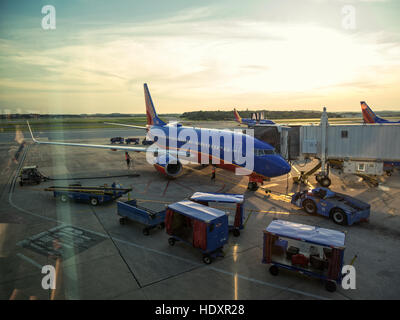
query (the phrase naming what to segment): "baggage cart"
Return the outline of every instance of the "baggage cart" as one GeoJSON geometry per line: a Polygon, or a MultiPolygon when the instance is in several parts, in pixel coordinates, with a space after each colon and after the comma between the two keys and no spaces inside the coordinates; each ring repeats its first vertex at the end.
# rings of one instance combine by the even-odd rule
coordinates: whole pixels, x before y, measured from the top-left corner
{"type": "Polygon", "coordinates": [[[233,194],[217,193],[195,192],[190,198],[192,201],[208,206],[212,203],[235,204],[235,211],[234,220],[231,222],[228,216],[229,225],[228,223],[229,229],[233,234],[236,237],[240,236],[240,232],[244,227],[244,203],[245,199],[243,194],[233,194]]]}
{"type": "Polygon", "coordinates": [[[220,210],[216,209],[188,200],[178,202],[168,205],[165,220],[166,232],[171,237],[167,240],[172,247],[176,241],[181,241],[186,243],[201,251],[203,255],[203,263],[210,264],[213,258],[223,255],[223,245],[227,243],[229,230],[228,225],[228,218],[225,212],[220,210]]]}
{"type": "Polygon", "coordinates": [[[137,205],[137,200],[130,200],[125,202],[119,201],[117,203],[117,214],[120,216],[119,221],[121,225],[125,225],[129,220],[137,222],[144,225],[143,232],[144,235],[149,235],[151,229],[158,227],[160,229],[164,228],[165,224],[164,222],[166,213],[166,210],[164,210],[157,212],[147,208],[137,205]]]}
{"type": "Polygon", "coordinates": [[[97,187],[83,186],[79,184],[75,184],[67,186],[52,186],[44,189],[45,191],[49,191],[53,192],[54,197],[59,199],[64,203],[70,200],[89,203],[94,206],[106,202],[112,201],[119,198],[123,195],[131,191],[131,188],[123,188],[119,185],[113,183],[111,187],[103,186],[97,187]]]}
{"type": "Polygon", "coordinates": [[[340,283],[342,279],[342,272],[345,244],[345,233],[339,231],[280,220],[273,220],[263,232],[264,239],[262,263],[271,265],[269,270],[272,275],[277,276],[281,268],[301,273],[311,277],[320,279],[325,282],[325,287],[328,291],[332,292],[336,290],[336,284],[340,283]]]}

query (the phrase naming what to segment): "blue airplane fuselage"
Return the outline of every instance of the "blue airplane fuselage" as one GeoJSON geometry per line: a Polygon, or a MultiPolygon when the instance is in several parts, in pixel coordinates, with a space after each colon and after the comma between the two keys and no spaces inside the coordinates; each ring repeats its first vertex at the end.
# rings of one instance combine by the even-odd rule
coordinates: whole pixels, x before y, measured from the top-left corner
{"type": "Polygon", "coordinates": [[[191,150],[200,159],[201,155],[212,160],[221,162],[218,166],[228,170],[234,170],[238,167],[246,168],[246,163],[235,158],[235,152],[241,154],[245,158],[246,153],[254,162],[251,175],[255,175],[268,178],[280,176],[289,173],[291,169],[290,165],[283,157],[276,153],[274,148],[270,145],[251,136],[237,132],[225,130],[186,127],[179,124],[175,125],[151,126],[149,132],[149,137],[155,140],[157,146],[171,150],[187,151],[191,150]],[[161,130],[165,138],[165,143],[158,139],[158,135],[155,129],[161,130]],[[229,160],[224,158],[229,156],[229,160]]]}
{"type": "Polygon", "coordinates": [[[253,119],[247,118],[241,119],[243,125],[244,124],[245,124],[249,126],[255,126],[257,124],[274,124],[276,123],[270,120],[265,119],[259,120],[258,121],[253,119]]]}

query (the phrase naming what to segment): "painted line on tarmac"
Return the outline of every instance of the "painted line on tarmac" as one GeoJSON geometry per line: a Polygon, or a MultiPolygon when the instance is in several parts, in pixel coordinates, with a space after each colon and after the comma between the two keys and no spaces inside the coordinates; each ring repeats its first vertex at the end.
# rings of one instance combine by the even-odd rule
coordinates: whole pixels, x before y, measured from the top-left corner
{"type": "Polygon", "coordinates": [[[270,183],[272,184],[263,185],[262,187],[263,189],[266,188],[277,186],[279,185],[276,183],[270,183]]]}
{"type": "Polygon", "coordinates": [[[245,222],[243,223],[243,227],[245,227],[246,226],[249,219],[253,212],[254,211],[250,211],[246,218],[245,222]]]}
{"type": "Polygon", "coordinates": [[[223,191],[226,185],[224,184],[223,183],[222,187],[217,190],[216,193],[219,193],[223,191]]]}
{"type": "Polygon", "coordinates": [[[178,185],[191,191],[194,192],[195,190],[189,186],[185,186],[185,185],[175,180],[173,182],[178,185]]]}
{"type": "Polygon", "coordinates": [[[321,296],[301,291],[301,290],[294,289],[289,287],[286,287],[271,283],[265,281],[259,280],[241,275],[236,273],[233,273],[228,271],[213,267],[207,267],[210,269],[218,272],[221,273],[229,275],[233,277],[237,277],[244,280],[255,283],[271,287],[277,289],[291,292],[293,293],[302,295],[310,297],[321,300],[331,300],[331,299],[321,296]]]}
{"type": "Polygon", "coordinates": [[[166,193],[169,186],[171,180],[168,180],[164,190],[162,194],[163,198],[164,197],[166,193]]]}

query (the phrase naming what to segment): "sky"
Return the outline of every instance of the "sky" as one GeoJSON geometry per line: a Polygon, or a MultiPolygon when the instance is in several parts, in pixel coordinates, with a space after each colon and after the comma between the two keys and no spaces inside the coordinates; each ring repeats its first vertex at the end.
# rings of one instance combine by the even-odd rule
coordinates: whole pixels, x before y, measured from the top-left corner
{"type": "Polygon", "coordinates": [[[400,0],[252,0],[248,1],[228,0],[161,0],[151,1],[59,0],[0,0],[0,107],[2,113],[60,113],[69,114],[92,113],[145,113],[143,84],[147,82],[158,113],[179,113],[198,110],[266,109],[271,110],[321,110],[324,105],[330,111],[360,111],[360,101],[365,100],[375,110],[400,110],[400,0]],[[56,9],[55,30],[42,29],[42,8],[50,4],[56,9]]]}

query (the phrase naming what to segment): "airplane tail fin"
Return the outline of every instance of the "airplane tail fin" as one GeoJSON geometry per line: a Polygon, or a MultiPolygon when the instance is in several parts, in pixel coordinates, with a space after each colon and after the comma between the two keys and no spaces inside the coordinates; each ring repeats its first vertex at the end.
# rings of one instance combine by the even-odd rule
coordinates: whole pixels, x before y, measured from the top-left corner
{"type": "Polygon", "coordinates": [[[376,123],[378,118],[374,112],[372,110],[367,104],[365,101],[361,101],[360,103],[361,105],[362,113],[364,121],[364,123],[376,123]]]}
{"type": "Polygon", "coordinates": [[[234,114],[236,121],[240,124],[242,123],[242,119],[239,114],[237,110],[235,108],[234,110],[234,114]]]}
{"type": "Polygon", "coordinates": [[[158,116],[155,110],[154,106],[148,87],[146,83],[145,82],[144,87],[145,103],[146,107],[147,123],[149,125],[162,126],[167,124],[161,120],[158,116]]]}

